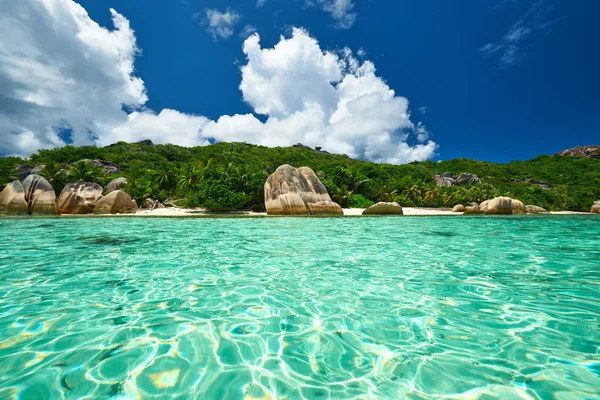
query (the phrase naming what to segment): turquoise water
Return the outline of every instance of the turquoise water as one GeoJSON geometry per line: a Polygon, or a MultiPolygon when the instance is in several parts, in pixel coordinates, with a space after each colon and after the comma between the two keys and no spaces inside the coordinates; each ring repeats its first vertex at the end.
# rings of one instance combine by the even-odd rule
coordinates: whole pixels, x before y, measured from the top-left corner
{"type": "Polygon", "coordinates": [[[291,399],[482,398],[569,399],[600,398],[600,217],[462,217],[199,219],[138,218],[0,219],[0,399],[118,398],[291,399]]]}

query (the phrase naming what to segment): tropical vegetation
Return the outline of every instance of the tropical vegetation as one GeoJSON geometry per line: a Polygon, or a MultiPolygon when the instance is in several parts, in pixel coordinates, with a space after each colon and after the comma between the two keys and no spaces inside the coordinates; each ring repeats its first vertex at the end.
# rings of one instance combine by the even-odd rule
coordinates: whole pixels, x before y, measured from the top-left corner
{"type": "Polygon", "coordinates": [[[519,199],[528,204],[535,204],[550,210],[588,211],[593,202],[600,197],[600,160],[582,157],[541,155],[531,160],[497,164],[466,159],[457,159],[437,162],[429,161],[400,165],[380,164],[352,159],[342,155],[334,155],[300,145],[282,148],[271,148],[241,143],[219,143],[209,146],[188,148],[174,145],[154,145],[150,143],[118,143],[109,147],[73,146],[41,150],[27,159],[10,157],[0,158],[0,184],[5,184],[17,178],[24,165],[36,166],[58,193],[70,181],[92,181],[104,186],[120,175],[128,179],[125,189],[138,203],[149,197],[161,201],[170,200],[183,207],[203,207],[213,209],[260,209],[264,206],[263,191],[265,179],[281,164],[310,167],[317,173],[333,199],[343,207],[367,207],[377,201],[396,201],[405,206],[432,207],[451,207],[456,204],[478,202],[501,195],[519,199]],[[478,175],[483,183],[476,185],[438,187],[433,180],[434,174],[446,172],[457,174],[468,172],[478,175]],[[107,174],[105,169],[91,160],[102,160],[118,165],[118,173],[107,174]],[[531,178],[551,183],[552,188],[545,188],[540,185],[517,181],[531,178]]]}

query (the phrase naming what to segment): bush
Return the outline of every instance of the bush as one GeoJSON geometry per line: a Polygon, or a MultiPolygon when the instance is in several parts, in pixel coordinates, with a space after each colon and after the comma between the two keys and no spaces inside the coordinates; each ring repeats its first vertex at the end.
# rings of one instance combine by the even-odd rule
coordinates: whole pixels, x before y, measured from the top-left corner
{"type": "Polygon", "coordinates": [[[367,208],[373,205],[375,203],[374,202],[359,194],[357,195],[349,195],[348,198],[348,207],[351,208],[367,208]]]}

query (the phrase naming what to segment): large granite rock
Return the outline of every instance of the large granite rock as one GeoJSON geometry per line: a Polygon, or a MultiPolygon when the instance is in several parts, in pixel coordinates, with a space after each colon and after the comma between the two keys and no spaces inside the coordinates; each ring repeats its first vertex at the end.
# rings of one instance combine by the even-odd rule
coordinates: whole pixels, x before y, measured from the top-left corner
{"type": "Polygon", "coordinates": [[[97,202],[102,197],[103,189],[99,184],[91,182],[73,182],[66,185],[62,191],[57,201],[60,214],[88,214],[92,213],[97,202]]]}
{"type": "Polygon", "coordinates": [[[127,184],[127,179],[122,177],[113,180],[106,186],[105,190],[106,194],[110,193],[114,191],[123,189],[127,184]]]}
{"type": "Polygon", "coordinates": [[[457,204],[459,205],[455,205],[452,209],[452,212],[464,212],[466,207],[461,204],[457,204]]]}
{"type": "Polygon", "coordinates": [[[435,174],[433,178],[434,182],[440,187],[448,187],[452,186],[454,182],[454,178],[446,176],[440,176],[439,174],[435,174]]]}
{"type": "Polygon", "coordinates": [[[496,198],[482,202],[479,207],[482,212],[487,215],[503,215],[522,214],[526,213],[525,205],[521,201],[509,198],[510,197],[496,197],[496,198]]]}
{"type": "Polygon", "coordinates": [[[464,210],[463,215],[477,215],[481,214],[481,211],[478,205],[476,204],[474,205],[466,206],[464,210]]]}
{"type": "Polygon", "coordinates": [[[580,146],[565,150],[558,153],[554,154],[554,156],[566,156],[583,157],[600,159],[600,146],[593,145],[589,146],[580,146]]]}
{"type": "Polygon", "coordinates": [[[56,199],[56,195],[53,188],[47,180],[41,176],[36,174],[30,174],[23,182],[23,186],[26,203],[27,202],[30,215],[59,215],[56,199]]]}
{"type": "Polygon", "coordinates": [[[100,214],[135,213],[138,209],[136,202],[126,193],[119,190],[111,192],[102,198],[97,202],[93,211],[94,214],[100,214]]]}
{"type": "Polygon", "coordinates": [[[590,210],[591,213],[596,213],[600,214],[600,200],[597,200],[592,206],[590,210]]]}
{"type": "Polygon", "coordinates": [[[396,202],[379,202],[364,210],[362,214],[365,215],[403,215],[403,210],[401,206],[396,202]]]}
{"type": "Polygon", "coordinates": [[[13,181],[4,188],[0,194],[0,214],[17,215],[28,215],[28,206],[25,197],[24,189],[20,181],[13,181]]]}
{"type": "Polygon", "coordinates": [[[342,215],[343,212],[340,206],[332,201],[326,189],[312,169],[305,167],[297,169],[289,165],[285,164],[279,167],[273,174],[268,177],[264,187],[266,214],[273,215],[342,215]]]}
{"type": "Polygon", "coordinates": [[[549,212],[545,209],[541,207],[533,205],[527,205],[526,208],[526,212],[529,214],[544,214],[549,212]]]}
{"type": "Polygon", "coordinates": [[[461,173],[456,179],[454,182],[454,185],[477,185],[481,184],[481,180],[479,179],[477,175],[470,173],[461,173]]]}

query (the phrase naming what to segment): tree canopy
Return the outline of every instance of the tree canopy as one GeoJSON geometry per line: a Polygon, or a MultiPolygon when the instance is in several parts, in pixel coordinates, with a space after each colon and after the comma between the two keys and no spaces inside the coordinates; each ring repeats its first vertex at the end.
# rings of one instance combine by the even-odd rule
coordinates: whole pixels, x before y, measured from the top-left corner
{"type": "Polygon", "coordinates": [[[497,164],[466,159],[458,159],[436,162],[428,161],[399,165],[381,164],[351,159],[343,155],[334,155],[301,146],[272,148],[242,143],[218,143],[210,146],[189,148],[173,145],[159,145],[120,142],[109,147],[73,146],[41,150],[27,159],[8,157],[0,159],[0,185],[18,178],[19,164],[36,165],[58,194],[68,182],[78,180],[96,182],[103,186],[121,175],[129,180],[125,190],[139,203],[148,197],[163,201],[167,199],[176,200],[184,207],[204,207],[212,209],[259,209],[264,206],[263,189],[265,180],[279,165],[288,164],[297,167],[308,166],[316,172],[334,200],[344,207],[366,207],[378,201],[396,201],[405,206],[434,207],[451,207],[456,204],[478,202],[500,195],[504,195],[551,210],[588,211],[594,201],[600,198],[600,160],[568,156],[540,156],[531,160],[497,164]],[[445,187],[438,187],[433,180],[434,174],[471,172],[479,176],[483,184],[445,187]],[[109,173],[89,160],[104,160],[118,165],[119,173],[109,173]],[[531,178],[553,184],[551,189],[523,181],[531,178]]]}

